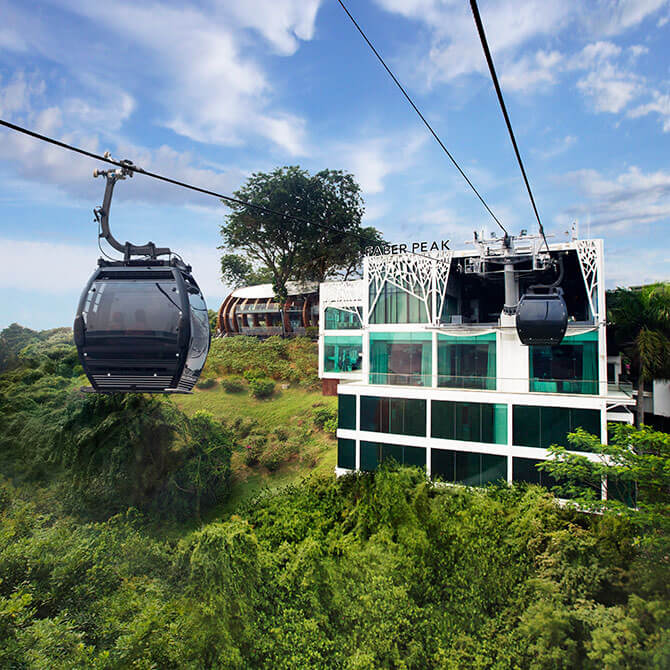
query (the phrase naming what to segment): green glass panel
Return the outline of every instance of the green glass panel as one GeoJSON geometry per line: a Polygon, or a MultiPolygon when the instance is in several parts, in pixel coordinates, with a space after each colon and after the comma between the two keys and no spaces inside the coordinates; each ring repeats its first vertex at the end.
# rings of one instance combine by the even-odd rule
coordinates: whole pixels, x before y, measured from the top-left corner
{"type": "Polygon", "coordinates": [[[507,444],[508,438],[507,431],[507,405],[495,404],[494,407],[494,425],[493,438],[492,442],[498,444],[507,444]]]}
{"type": "Polygon", "coordinates": [[[361,396],[360,401],[360,429],[364,431],[378,432],[382,432],[382,427],[383,401],[388,401],[386,399],[368,396],[361,396]]]}
{"type": "Polygon", "coordinates": [[[495,421],[494,417],[495,411],[495,405],[489,404],[481,404],[481,432],[480,441],[487,443],[495,443],[495,421]]]}
{"type": "Polygon", "coordinates": [[[379,443],[360,441],[360,469],[364,471],[372,471],[376,470],[380,462],[379,447],[379,443]]]}
{"type": "Polygon", "coordinates": [[[568,408],[546,407],[540,407],[541,429],[541,437],[539,447],[548,448],[554,444],[566,447],[568,446],[566,437],[571,429],[571,410],[568,408]]]}
{"type": "Polygon", "coordinates": [[[445,387],[482,389],[496,390],[496,350],[495,333],[463,338],[438,334],[438,386],[445,387]]]}
{"type": "Polygon", "coordinates": [[[572,414],[571,419],[571,431],[575,431],[579,427],[583,428],[587,432],[597,436],[602,440],[601,431],[601,415],[600,410],[576,408],[571,410],[572,414]]]}
{"type": "Polygon", "coordinates": [[[529,346],[529,366],[530,388],[532,392],[584,394],[598,394],[598,336],[596,332],[566,338],[557,346],[529,346]]]}
{"type": "Polygon", "coordinates": [[[481,454],[481,485],[484,485],[502,480],[507,481],[507,457],[498,455],[481,454]]]}
{"type": "Polygon", "coordinates": [[[455,452],[451,450],[439,449],[433,448],[431,451],[431,475],[433,479],[449,482],[454,482],[455,478],[455,452]]]}
{"type": "Polygon", "coordinates": [[[324,336],[324,372],[352,372],[360,369],[362,362],[362,337],[358,336],[324,336]]]}
{"type": "Polygon", "coordinates": [[[432,337],[430,333],[370,333],[370,383],[376,384],[426,386],[431,384],[432,337]]]}
{"type": "Polygon", "coordinates": [[[352,395],[338,395],[338,428],[354,430],[356,429],[356,396],[352,395]]]}
{"type": "Polygon", "coordinates": [[[433,400],[431,408],[431,433],[432,437],[444,439],[454,439],[454,403],[449,401],[439,401],[433,400]]]}
{"type": "Polygon", "coordinates": [[[332,307],[328,307],[324,310],[325,322],[325,329],[330,330],[336,330],[359,329],[362,327],[358,314],[345,310],[332,307]]]}
{"type": "Polygon", "coordinates": [[[420,436],[426,436],[426,401],[422,399],[394,398],[382,398],[366,396],[361,396],[361,419],[360,424],[361,430],[376,432],[420,436]]]}
{"type": "Polygon", "coordinates": [[[416,447],[404,446],[404,465],[409,466],[414,466],[424,468],[426,467],[426,449],[421,447],[416,447]]]}
{"type": "Polygon", "coordinates": [[[607,498],[619,501],[630,507],[634,507],[636,504],[636,487],[635,482],[622,480],[614,477],[608,477],[607,486],[607,498]]]}
{"type": "Polygon", "coordinates": [[[469,486],[481,486],[481,471],[480,454],[476,453],[455,451],[455,478],[456,482],[469,486]]]}
{"type": "Polygon", "coordinates": [[[404,399],[404,430],[402,434],[416,436],[426,436],[426,400],[420,399],[404,399]]]}
{"type": "Polygon", "coordinates": [[[382,462],[386,463],[390,461],[394,461],[398,465],[403,465],[403,447],[397,445],[383,444],[381,445],[382,455],[382,462]]]}
{"type": "Polygon", "coordinates": [[[355,451],[355,440],[339,438],[338,440],[337,463],[338,467],[352,470],[355,469],[355,462],[356,458],[355,451]]]}
{"type": "Polygon", "coordinates": [[[519,406],[515,405],[513,408],[513,444],[521,446],[539,447],[541,442],[540,431],[540,408],[531,406],[519,406]]]}
{"type": "Polygon", "coordinates": [[[378,297],[373,283],[370,284],[369,297],[371,306],[373,305],[370,322],[374,324],[417,323],[424,323],[428,321],[428,315],[423,301],[411,295],[406,291],[386,282],[382,288],[378,297]]]}
{"type": "Polygon", "coordinates": [[[557,481],[548,473],[536,467],[544,461],[538,459],[534,459],[513,457],[513,482],[523,482],[540,485],[550,489],[557,485],[557,481]]]}

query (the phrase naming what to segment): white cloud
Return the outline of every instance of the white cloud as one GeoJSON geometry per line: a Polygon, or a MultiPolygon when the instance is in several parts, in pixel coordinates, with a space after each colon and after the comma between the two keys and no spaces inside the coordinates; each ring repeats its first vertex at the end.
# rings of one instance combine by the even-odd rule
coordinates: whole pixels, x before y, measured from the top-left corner
{"type": "Polygon", "coordinates": [[[613,230],[619,232],[628,231],[639,225],[670,219],[670,172],[661,170],[644,174],[638,167],[630,167],[627,171],[610,180],[596,170],[584,169],[567,174],[565,180],[573,185],[581,194],[584,202],[576,207],[568,209],[564,213],[570,217],[584,218],[590,216],[592,228],[613,230]]]}
{"type": "Polygon", "coordinates": [[[644,90],[642,79],[634,74],[620,70],[610,63],[603,63],[594,69],[578,81],[577,87],[583,94],[589,98],[596,112],[602,112],[617,113],[626,107],[629,102],[640,95],[644,90]]]}
{"type": "Polygon", "coordinates": [[[572,135],[567,135],[548,147],[546,150],[538,150],[537,152],[542,158],[546,159],[553,158],[567,151],[571,147],[575,145],[577,141],[576,137],[572,135]]]}
{"type": "MultiPolygon", "coordinates": [[[[230,168],[224,171],[195,166],[195,157],[188,152],[179,152],[165,145],[151,150],[123,139],[116,139],[93,132],[85,123],[85,117],[94,122],[107,115],[109,126],[115,125],[113,118],[120,118],[129,113],[133,106],[132,100],[119,95],[119,107],[115,116],[112,106],[87,111],[87,103],[75,98],[65,98],[61,106],[39,107],[46,89],[43,81],[38,77],[27,80],[21,72],[5,85],[0,87],[0,110],[4,118],[29,127],[39,133],[54,137],[98,154],[110,149],[115,158],[131,158],[135,164],[149,171],[155,172],[227,195],[238,186],[244,176],[240,170],[230,168]],[[83,129],[67,132],[63,118],[81,114],[83,129]]],[[[94,167],[105,167],[89,159],[7,129],[1,128],[0,158],[16,166],[18,175],[23,178],[54,186],[75,197],[100,199],[104,188],[100,180],[93,181],[92,174],[94,167]]],[[[133,179],[123,182],[124,198],[138,201],[179,204],[216,202],[210,197],[174,187],[137,174],[133,179]]]]}
{"type": "Polygon", "coordinates": [[[410,167],[420,149],[427,142],[427,136],[423,133],[414,132],[373,138],[355,142],[339,144],[334,146],[331,153],[338,157],[338,161],[345,170],[352,172],[360,185],[364,196],[380,193],[385,189],[385,179],[391,174],[404,172],[410,167]]]}
{"type": "MultiPolygon", "coordinates": [[[[0,245],[5,255],[4,261],[0,266],[0,289],[27,291],[54,296],[73,296],[72,313],[76,310],[76,298],[95,269],[99,251],[95,245],[83,245],[8,239],[0,239],[0,245]],[[50,272],[46,282],[44,272],[35,272],[35,268],[56,268],[57,272],[50,272]]],[[[214,247],[207,247],[200,245],[180,247],[179,252],[193,268],[193,273],[206,298],[209,308],[216,310],[227,291],[220,279],[220,252],[214,247]]]]}
{"type": "Polygon", "coordinates": [[[670,273],[668,269],[668,253],[666,248],[655,247],[651,248],[642,248],[631,246],[627,246],[609,249],[606,245],[605,250],[605,272],[607,288],[626,287],[670,280],[670,273]]]}
{"type": "Polygon", "coordinates": [[[651,93],[652,101],[637,107],[628,112],[628,116],[632,118],[636,118],[650,114],[655,113],[660,116],[663,126],[663,132],[670,132],[670,94],[662,94],[656,90],[651,93]]]}
{"type": "Polygon", "coordinates": [[[74,122],[88,112],[110,118],[97,102],[85,104],[83,100],[98,100],[95,79],[102,87],[121,80],[130,93],[116,127],[133,111],[133,91],[157,105],[159,109],[155,122],[195,141],[225,145],[241,145],[255,138],[267,139],[283,152],[292,156],[306,154],[305,121],[292,113],[280,110],[274,102],[276,92],[263,67],[248,55],[252,31],[259,33],[275,52],[285,55],[294,53],[300,42],[312,38],[320,0],[258,0],[241,3],[211,2],[205,7],[149,2],[81,3],[74,0],[57,1],[58,20],[67,22],[67,29],[79,24],[75,37],[65,49],[56,32],[48,30],[38,15],[26,6],[9,6],[10,24],[17,27],[28,48],[65,68],[69,77],[82,91],[73,96],[80,104],[71,106],[74,122]]]}
{"type": "MultiPolygon", "coordinates": [[[[538,39],[550,44],[569,30],[569,36],[615,36],[635,26],[667,4],[669,0],[602,0],[584,3],[572,3],[561,0],[522,0],[512,3],[505,0],[491,0],[481,4],[481,15],[498,73],[506,90],[525,92],[555,83],[557,74],[565,64],[563,55],[554,49],[536,49],[538,39]]],[[[375,0],[385,10],[421,23],[427,27],[429,35],[428,46],[419,63],[406,68],[407,72],[423,77],[428,86],[451,81],[465,75],[477,73],[489,76],[469,5],[458,0],[375,0]]],[[[619,48],[606,41],[592,46],[595,51],[604,47],[611,51],[591,54],[606,59],[618,54],[619,48]]],[[[609,108],[622,95],[611,90],[609,108]]],[[[634,47],[631,53],[632,58],[641,55],[643,47],[634,47]]]]}

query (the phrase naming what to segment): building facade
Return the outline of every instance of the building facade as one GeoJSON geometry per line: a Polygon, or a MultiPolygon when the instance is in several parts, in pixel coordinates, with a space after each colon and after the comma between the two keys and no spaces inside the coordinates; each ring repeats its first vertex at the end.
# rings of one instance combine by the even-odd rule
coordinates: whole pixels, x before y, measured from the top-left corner
{"type": "Polygon", "coordinates": [[[222,303],[217,313],[217,333],[221,335],[247,335],[259,337],[268,337],[274,335],[304,336],[309,333],[308,328],[318,326],[318,284],[314,282],[287,282],[288,299],[282,305],[275,299],[272,283],[239,288],[233,291],[222,303]]]}
{"type": "MultiPolygon", "coordinates": [[[[548,457],[548,447],[555,443],[568,446],[565,435],[580,426],[607,442],[607,421],[632,421],[630,407],[634,401],[627,389],[608,383],[604,304],[603,245],[601,240],[577,240],[547,245],[532,237],[514,237],[511,251],[494,238],[484,241],[477,237],[472,249],[421,253],[382,253],[364,258],[364,280],[320,284],[319,376],[337,381],[339,412],[337,473],[371,471],[387,460],[424,467],[429,477],[478,487],[499,480],[553,484],[535,465],[548,457]],[[568,327],[560,346],[524,346],[518,337],[514,315],[507,313],[502,256],[513,258],[515,279],[519,293],[554,278],[557,257],[561,260],[560,284],[568,314],[568,327]]],[[[602,495],[607,496],[607,485],[603,482],[602,495]]]]}

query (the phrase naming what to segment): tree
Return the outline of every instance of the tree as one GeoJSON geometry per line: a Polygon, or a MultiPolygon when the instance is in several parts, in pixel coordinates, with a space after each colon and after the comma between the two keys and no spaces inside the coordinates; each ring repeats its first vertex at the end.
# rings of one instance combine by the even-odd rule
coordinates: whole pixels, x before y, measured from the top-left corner
{"type": "Polygon", "coordinates": [[[253,264],[244,257],[236,254],[224,254],[221,258],[221,278],[224,283],[234,288],[258,284],[271,283],[273,279],[272,271],[266,267],[255,268],[253,264]]]}
{"type": "Polygon", "coordinates": [[[585,456],[567,451],[566,447],[554,445],[549,450],[552,457],[538,466],[559,482],[558,494],[573,498],[581,507],[613,511],[617,516],[626,515],[641,530],[641,534],[647,542],[665,547],[666,555],[670,533],[670,434],[653,430],[645,426],[639,429],[624,423],[613,423],[608,425],[611,438],[608,445],[601,444],[598,438],[580,429],[568,435],[569,450],[595,453],[601,455],[597,461],[591,461],[585,456]],[[600,484],[606,477],[608,492],[608,501],[599,501],[600,484]]]}
{"type": "Polygon", "coordinates": [[[619,288],[608,294],[607,320],[612,326],[615,340],[623,352],[631,361],[637,376],[637,396],[636,411],[638,428],[644,421],[644,383],[657,379],[670,379],[670,282],[654,284],[637,289],[629,289],[619,288]]]}
{"type": "Polygon", "coordinates": [[[351,175],[340,170],[323,170],[313,175],[297,166],[286,166],[270,173],[254,172],[243,187],[234,193],[236,198],[271,210],[277,214],[261,211],[248,206],[226,203],[232,210],[221,229],[224,244],[222,248],[229,252],[222,257],[223,277],[236,283],[245,281],[256,272],[270,271],[275,295],[280,302],[287,300],[287,281],[320,281],[337,276],[348,278],[359,268],[364,249],[369,246],[383,244],[380,234],[375,228],[360,226],[364,208],[359,186],[351,175]]]}

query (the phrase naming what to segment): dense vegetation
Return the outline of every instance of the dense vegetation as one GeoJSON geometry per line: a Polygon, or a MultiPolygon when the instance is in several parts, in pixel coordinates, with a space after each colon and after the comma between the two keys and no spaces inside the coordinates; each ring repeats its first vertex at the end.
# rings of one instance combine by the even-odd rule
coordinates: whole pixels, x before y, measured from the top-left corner
{"type": "MultiPolygon", "coordinates": [[[[273,424],[219,412],[203,413],[201,399],[220,397],[253,403],[254,410],[275,418],[279,400],[254,400],[237,361],[279,382],[298,356],[308,357],[306,344],[288,343],[287,357],[265,355],[264,345],[236,339],[215,351],[209,377],[224,380],[237,373],[239,389],[228,392],[222,386],[200,391],[179,403],[140,396],[122,398],[85,396],[76,389],[83,383],[68,333],[54,332],[17,352],[15,366],[0,377],[0,590],[0,668],[324,668],[670,668],[669,550],[663,516],[667,510],[670,446],[662,434],[642,433],[638,439],[653,447],[650,460],[617,465],[619,477],[648,475],[640,491],[644,522],[623,506],[592,515],[556,505],[548,493],[535,487],[494,487],[478,490],[430,485],[419,470],[393,469],[349,477],[315,476],[280,490],[264,491],[225,514],[216,504],[226,499],[232,456],[255,458],[244,450],[252,438],[279,448],[294,441],[300,451],[299,432],[323,428],[334,417],[328,403],[310,409],[310,422],[273,424]]],[[[583,481],[596,466],[563,460],[564,473],[583,481]]]]}

